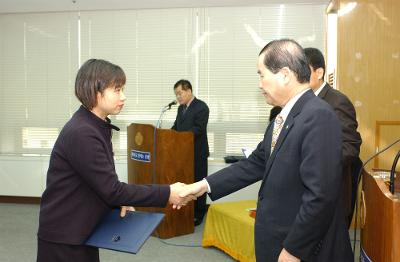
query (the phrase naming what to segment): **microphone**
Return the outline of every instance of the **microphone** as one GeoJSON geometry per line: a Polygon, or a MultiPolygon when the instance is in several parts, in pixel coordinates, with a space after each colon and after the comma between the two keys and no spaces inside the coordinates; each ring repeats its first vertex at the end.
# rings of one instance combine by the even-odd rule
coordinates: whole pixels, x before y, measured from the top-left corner
{"type": "Polygon", "coordinates": [[[178,101],[174,100],[168,104],[168,108],[170,109],[171,107],[172,106],[177,104],[177,102],[178,101]]]}
{"type": "Polygon", "coordinates": [[[164,114],[166,111],[171,109],[171,105],[172,106],[177,104],[177,102],[178,101],[174,100],[171,102],[166,106],[162,109],[161,113],[156,125],[156,128],[161,128],[162,118],[164,114]]]}
{"type": "MultiPolygon", "coordinates": [[[[359,185],[361,180],[361,175],[364,168],[369,162],[377,156],[384,152],[400,141],[400,139],[398,139],[383,149],[379,151],[373,155],[366,161],[363,164],[358,173],[357,178],[357,185],[356,187],[358,192],[359,185]]],[[[356,194],[355,209],[356,213],[355,214],[355,227],[353,237],[353,246],[354,258],[356,255],[355,249],[356,247],[357,236],[356,234],[357,230],[357,226],[358,206],[358,193],[356,194]]],[[[361,240],[360,242],[360,248],[361,246],[361,240]]],[[[392,182],[392,177],[391,180],[392,182]]]]}

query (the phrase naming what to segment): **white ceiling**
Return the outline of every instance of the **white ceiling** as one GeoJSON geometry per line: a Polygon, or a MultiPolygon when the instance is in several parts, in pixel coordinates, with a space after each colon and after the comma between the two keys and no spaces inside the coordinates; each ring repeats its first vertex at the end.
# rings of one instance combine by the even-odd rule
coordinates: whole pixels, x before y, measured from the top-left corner
{"type": "Polygon", "coordinates": [[[130,9],[166,8],[189,7],[202,7],[225,6],[246,6],[272,4],[295,4],[293,3],[304,4],[310,3],[317,4],[328,4],[330,0],[0,0],[0,13],[36,12],[70,11],[85,10],[107,10],[130,9]]]}

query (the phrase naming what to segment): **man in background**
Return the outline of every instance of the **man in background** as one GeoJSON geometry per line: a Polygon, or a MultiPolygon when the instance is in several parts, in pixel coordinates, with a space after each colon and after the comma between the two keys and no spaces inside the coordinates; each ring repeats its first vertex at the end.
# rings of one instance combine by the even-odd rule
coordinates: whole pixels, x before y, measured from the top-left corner
{"type": "Polygon", "coordinates": [[[362,142],[360,134],[357,131],[358,124],[356,118],[356,112],[352,103],[344,94],[337,90],[332,88],[329,84],[324,81],[325,69],[325,61],[322,52],[315,48],[305,48],[305,53],[308,60],[311,72],[310,81],[310,86],[316,95],[327,102],[335,111],[342,125],[342,157],[343,179],[342,191],[341,191],[343,202],[344,200],[345,211],[348,227],[350,227],[352,219],[356,199],[358,178],[357,176],[362,165],[362,163],[359,157],[360,150],[360,146],[362,142]]]}
{"type": "MultiPolygon", "coordinates": [[[[177,131],[189,131],[193,132],[194,136],[194,181],[197,182],[201,180],[207,176],[208,168],[208,163],[207,159],[209,155],[209,150],[207,134],[207,127],[209,115],[209,109],[205,102],[196,98],[193,94],[192,86],[190,82],[187,80],[182,79],[175,83],[174,88],[174,92],[179,105],[176,119],[172,128],[177,131]]],[[[206,211],[206,195],[203,195],[194,202],[194,225],[196,226],[201,224],[206,211]]]]}
{"type": "Polygon", "coordinates": [[[261,51],[258,58],[259,87],[268,104],[282,107],[282,111],[268,126],[263,139],[250,156],[221,170],[199,182],[186,186],[187,190],[181,193],[181,197],[192,195],[199,196],[207,192],[213,200],[218,199],[256,182],[262,180],[258,196],[254,231],[255,235],[255,249],[257,261],[298,262],[302,261],[347,262],[354,261],[342,206],[339,203],[339,193],[342,180],[341,165],[341,125],[334,111],[327,103],[316,97],[309,87],[310,69],[302,47],[295,41],[288,39],[270,41],[261,51]]]}

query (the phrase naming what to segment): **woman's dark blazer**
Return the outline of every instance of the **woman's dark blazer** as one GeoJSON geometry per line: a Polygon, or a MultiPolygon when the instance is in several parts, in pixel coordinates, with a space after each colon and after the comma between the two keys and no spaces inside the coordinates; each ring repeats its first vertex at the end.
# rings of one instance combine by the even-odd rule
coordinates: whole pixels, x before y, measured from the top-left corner
{"type": "Polygon", "coordinates": [[[65,125],[56,141],[51,155],[46,184],[46,188],[41,199],[38,235],[40,239],[51,242],[75,245],[82,245],[98,223],[111,208],[127,205],[134,206],[155,206],[162,207],[166,205],[169,199],[170,189],[168,185],[143,185],[127,184],[119,181],[115,170],[113,150],[111,141],[112,129],[120,130],[108,122],[104,121],[82,106],[79,109],[65,125]]]}

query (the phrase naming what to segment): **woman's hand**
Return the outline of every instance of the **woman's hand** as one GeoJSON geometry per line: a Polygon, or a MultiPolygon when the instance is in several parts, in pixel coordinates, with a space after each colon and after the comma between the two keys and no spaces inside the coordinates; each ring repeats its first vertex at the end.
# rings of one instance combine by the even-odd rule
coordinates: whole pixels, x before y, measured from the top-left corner
{"type": "Polygon", "coordinates": [[[131,212],[135,211],[135,208],[131,206],[121,206],[120,216],[121,218],[125,217],[127,211],[133,211],[131,212]]]}

